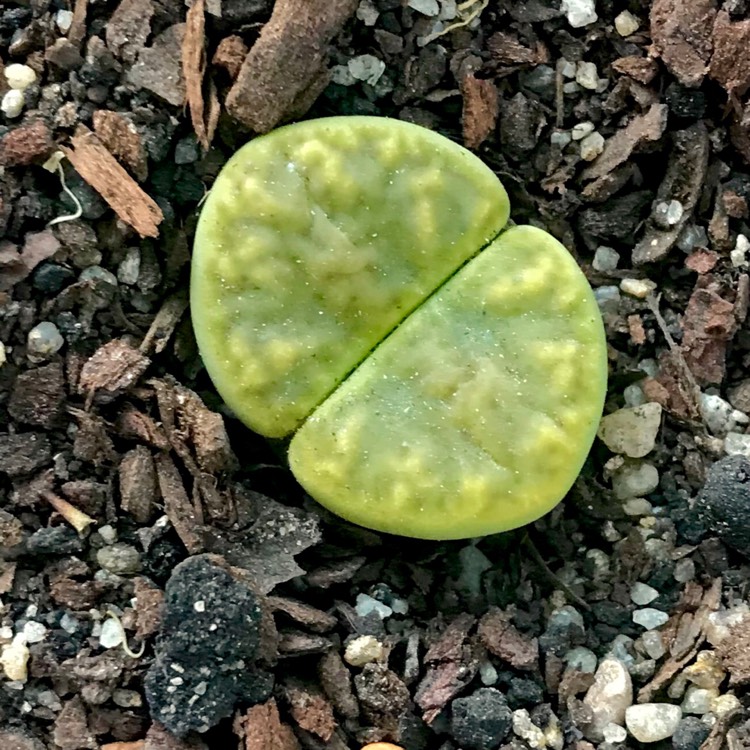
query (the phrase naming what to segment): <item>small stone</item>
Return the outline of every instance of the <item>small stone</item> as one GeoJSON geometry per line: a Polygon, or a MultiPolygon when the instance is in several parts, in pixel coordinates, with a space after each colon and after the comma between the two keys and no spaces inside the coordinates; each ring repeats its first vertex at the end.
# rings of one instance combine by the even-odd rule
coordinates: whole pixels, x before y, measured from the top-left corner
{"type": "Polygon", "coordinates": [[[679,724],[672,737],[672,745],[674,750],[699,750],[704,741],[706,740],[711,731],[710,727],[698,718],[689,716],[682,719],[679,724]]]}
{"type": "Polygon", "coordinates": [[[365,26],[371,27],[375,25],[380,15],[379,11],[372,0],[361,0],[357,9],[356,14],[357,18],[362,21],[365,26]]]}
{"type": "Polygon", "coordinates": [[[743,234],[738,234],[734,248],[730,253],[731,262],[734,267],[739,268],[747,267],[748,263],[747,258],[747,253],[750,248],[750,240],[743,234]]]}
{"type": "Polygon", "coordinates": [[[357,594],[355,609],[359,617],[365,617],[374,612],[381,620],[389,617],[393,614],[393,610],[388,606],[382,602],[364,593],[357,594]]]}
{"type": "Polygon", "coordinates": [[[40,291],[46,294],[55,294],[74,279],[75,274],[70,269],[55,263],[44,263],[35,270],[33,277],[33,286],[40,291]]]}
{"type": "Polygon", "coordinates": [[[373,636],[368,635],[364,635],[356,638],[349,642],[346,646],[344,654],[344,660],[351,665],[357,667],[361,667],[371,662],[378,661],[384,661],[387,655],[387,651],[381,642],[373,636]]]}
{"type": "Polygon", "coordinates": [[[698,653],[697,657],[695,662],[684,669],[683,674],[690,682],[699,687],[710,689],[718,689],[720,685],[726,677],[726,672],[723,667],[721,660],[714,651],[705,650],[698,653]]]}
{"type": "MultiPolygon", "coordinates": [[[[544,732],[532,722],[528,710],[524,709],[518,709],[512,713],[512,727],[515,734],[527,743],[530,748],[546,748],[547,744],[544,732]]],[[[477,746],[476,750],[483,750],[484,746],[481,749],[477,746]]]]}
{"type": "Polygon", "coordinates": [[[705,228],[689,224],[681,231],[676,243],[679,249],[686,253],[690,253],[697,247],[707,247],[708,243],[708,238],[705,228]]]}
{"type": "Polygon", "coordinates": [[[567,21],[572,28],[581,28],[596,22],[598,18],[595,7],[595,0],[562,0],[561,7],[561,11],[566,14],[567,21]]]}
{"type": "Polygon", "coordinates": [[[662,408],[660,404],[651,402],[640,406],[620,409],[602,418],[598,432],[598,436],[612,452],[635,458],[643,458],[654,448],[656,439],[661,422],[662,408]]]}
{"type": "Polygon", "coordinates": [[[635,33],[640,28],[640,22],[638,18],[629,11],[625,10],[616,16],[614,22],[617,33],[623,37],[627,37],[635,33]]]}
{"type": "Polygon", "coordinates": [[[712,702],[710,710],[716,717],[720,719],[742,708],[742,704],[736,696],[731,694],[717,696],[712,702]]]}
{"type": "Polygon", "coordinates": [[[27,644],[32,644],[41,642],[47,637],[47,628],[41,623],[33,621],[25,622],[22,633],[27,644]]]}
{"type": "Polygon", "coordinates": [[[370,85],[374,85],[381,79],[386,67],[384,61],[370,54],[364,54],[353,58],[348,61],[347,66],[350,74],[356,80],[362,81],[370,85]]]}
{"type": "Polygon", "coordinates": [[[595,131],[581,140],[581,158],[586,161],[592,161],[598,157],[603,152],[605,142],[603,136],[599,133],[595,131]]]}
{"type": "Polygon", "coordinates": [[[584,647],[577,647],[567,652],[562,658],[569,667],[583,673],[595,673],[598,661],[595,653],[589,649],[584,647]]]}
{"type": "Polygon", "coordinates": [[[574,81],[570,81],[563,84],[563,93],[566,95],[572,95],[577,94],[580,90],[579,85],[574,81]]]}
{"type": "Polygon", "coordinates": [[[592,264],[594,269],[601,272],[611,272],[617,269],[620,259],[620,255],[612,248],[604,246],[600,246],[596,250],[592,264]]]}
{"type": "Polygon", "coordinates": [[[639,384],[632,384],[623,389],[623,396],[626,406],[630,407],[643,405],[646,401],[646,397],[643,390],[639,384]]]}
{"type": "Polygon", "coordinates": [[[122,627],[114,618],[110,617],[102,624],[99,636],[99,640],[101,648],[110,649],[115,648],[121,645],[123,641],[123,631],[122,627]]]}
{"type": "Polygon", "coordinates": [[[750,420],[746,414],[733,408],[731,404],[716,394],[708,394],[701,392],[699,396],[699,407],[702,417],[711,433],[721,438],[734,430],[740,425],[746,425],[750,420]]]}
{"type": "Polygon", "coordinates": [[[595,674],[594,682],[586,693],[583,702],[593,713],[592,723],[585,730],[586,737],[595,742],[600,742],[603,738],[603,730],[609,723],[622,724],[625,717],[625,711],[633,703],[633,694],[631,677],[625,665],[617,659],[608,657],[601,662],[595,674]]]}
{"type": "Polygon", "coordinates": [[[67,555],[79,553],[83,550],[83,544],[75,529],[66,524],[52,527],[45,527],[37,530],[27,539],[26,549],[29,554],[44,555],[67,555]]]}
{"type": "Polygon", "coordinates": [[[115,544],[117,540],[117,533],[115,528],[108,524],[99,527],[98,532],[106,544],[111,545],[115,544]]]}
{"type": "Polygon", "coordinates": [[[568,60],[564,58],[561,58],[558,64],[562,76],[566,79],[571,80],[575,78],[576,72],[576,63],[568,60]]]}
{"type": "Polygon", "coordinates": [[[613,474],[612,485],[615,496],[620,500],[627,500],[632,498],[645,496],[656,490],[659,484],[659,472],[652,464],[645,462],[638,462],[633,464],[625,464],[613,474]]]}
{"type": "Polygon", "coordinates": [[[575,81],[584,89],[595,91],[599,85],[599,78],[597,68],[594,63],[581,61],[577,63],[575,81]]]}
{"type": "Polygon", "coordinates": [[[451,705],[451,734],[462,748],[469,750],[481,750],[498,747],[510,730],[512,722],[515,732],[515,713],[512,714],[502,693],[494,688],[480,688],[469,696],[455,699],[451,705]]]}
{"type": "Polygon", "coordinates": [[[571,131],[571,138],[575,141],[579,141],[594,132],[595,128],[594,123],[587,121],[576,124],[571,131]]]}
{"type": "Polygon", "coordinates": [[[127,249],[125,257],[118,267],[117,277],[119,282],[126,285],[131,286],[137,283],[139,277],[141,260],[140,249],[137,247],[131,247],[127,249]]]}
{"type": "Polygon", "coordinates": [[[63,34],[67,34],[71,27],[73,19],[73,12],[68,10],[59,10],[55,15],[55,22],[59,31],[63,34]]]}
{"type": "Polygon", "coordinates": [[[489,660],[483,660],[479,666],[479,674],[482,684],[486,686],[493,686],[498,680],[498,674],[497,670],[489,660]]]}
{"type": "Polygon", "coordinates": [[[439,15],[440,11],[440,6],[437,0],[408,0],[407,5],[409,7],[425,16],[432,17],[439,15]]]}
{"type": "Polygon", "coordinates": [[[115,705],[125,708],[140,708],[143,704],[143,700],[141,695],[135,690],[123,689],[119,688],[114,690],[112,694],[112,699],[115,705]]]}
{"type": "Polygon", "coordinates": [[[644,632],[640,639],[647,654],[651,659],[658,660],[662,658],[666,653],[666,648],[661,633],[655,630],[644,632]]]}
{"type": "Polygon", "coordinates": [[[631,735],[640,742],[647,743],[656,742],[671,737],[675,732],[682,718],[682,712],[679,706],[661,703],[649,703],[631,706],[626,710],[625,717],[626,726],[631,735]]]}
{"type": "Polygon", "coordinates": [[[603,733],[603,738],[605,742],[616,744],[624,742],[627,738],[627,731],[620,724],[610,723],[605,726],[603,733]]]}
{"type": "Polygon", "coordinates": [[[657,284],[651,280],[645,279],[640,279],[626,278],[621,280],[620,287],[621,291],[629,295],[640,299],[644,299],[657,288],[657,284]]]}
{"type": "Polygon", "coordinates": [[[200,157],[200,149],[196,138],[193,134],[178,141],[175,147],[175,151],[174,160],[176,164],[182,165],[195,163],[200,157]]]}
{"type": "Polygon", "coordinates": [[[79,281],[102,281],[114,287],[118,287],[118,281],[115,275],[103,267],[97,265],[93,265],[84,269],[79,276],[79,281]]]}
{"type": "Polygon", "coordinates": [[[705,715],[711,711],[714,700],[719,697],[719,692],[715,689],[700,688],[694,685],[690,685],[687,689],[681,705],[682,711],[687,714],[705,715]]]}
{"type": "Polygon", "coordinates": [[[610,313],[614,315],[618,314],[621,301],[620,289],[616,286],[602,286],[594,289],[594,295],[600,310],[603,314],[610,313]]]}
{"type": "Polygon", "coordinates": [[[669,616],[666,612],[653,608],[646,607],[641,609],[635,610],[632,615],[633,622],[643,627],[647,630],[653,630],[662,626],[669,620],[669,616]]]}
{"type": "Polygon", "coordinates": [[[659,596],[659,592],[651,586],[641,582],[635,582],[631,588],[630,593],[631,601],[638,606],[645,606],[656,600],[659,596]]]}
{"type": "Polygon", "coordinates": [[[565,131],[556,130],[551,133],[550,137],[550,141],[551,145],[556,146],[560,148],[565,148],[572,140],[571,132],[565,131]]]}
{"type": "Polygon", "coordinates": [[[676,563],[673,576],[676,581],[681,583],[685,583],[694,579],[695,577],[695,561],[691,558],[683,558],[676,563]]]}
{"type": "Polygon", "coordinates": [[[29,357],[36,361],[41,361],[49,358],[59,351],[65,342],[57,327],[54,323],[47,321],[43,321],[30,330],[27,337],[27,348],[29,357]]]}
{"type": "Polygon", "coordinates": [[[7,678],[12,681],[19,682],[25,682],[28,676],[27,667],[30,654],[23,635],[19,634],[14,637],[11,643],[4,646],[0,652],[0,665],[3,669],[7,678]]]}
{"type": "Polygon", "coordinates": [[[16,63],[5,66],[4,74],[9,87],[14,90],[23,91],[36,82],[37,76],[34,70],[27,65],[16,63]]]}
{"type": "Polygon", "coordinates": [[[681,219],[684,213],[684,207],[678,200],[671,200],[669,201],[662,201],[656,204],[652,215],[655,224],[664,229],[670,229],[676,225],[681,219]]]}
{"type": "Polygon", "coordinates": [[[24,93],[15,89],[10,89],[3,97],[0,103],[0,109],[7,119],[15,119],[22,113],[25,102],[24,93]]]}
{"type": "Polygon", "coordinates": [[[97,561],[101,567],[110,572],[117,575],[131,575],[141,571],[141,557],[139,552],[133,547],[124,543],[120,543],[99,549],[96,556],[97,561]]]}

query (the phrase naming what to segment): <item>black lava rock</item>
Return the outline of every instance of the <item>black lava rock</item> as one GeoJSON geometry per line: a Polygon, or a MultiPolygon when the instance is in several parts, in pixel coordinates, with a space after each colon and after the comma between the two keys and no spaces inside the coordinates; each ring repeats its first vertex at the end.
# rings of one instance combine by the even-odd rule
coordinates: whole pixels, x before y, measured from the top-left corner
{"type": "Polygon", "coordinates": [[[156,658],[146,677],[145,689],[152,716],[176,735],[183,736],[192,731],[205,732],[232,712],[238,700],[251,704],[264,700],[273,688],[269,674],[252,669],[259,640],[260,607],[253,592],[205,555],[188,559],[176,567],[166,586],[165,611],[161,635],[156,648],[156,658]]]}
{"type": "Polygon", "coordinates": [[[33,286],[40,291],[47,294],[55,294],[60,291],[63,287],[74,280],[75,274],[72,270],[56,263],[44,263],[35,270],[33,277],[33,286]]]}
{"type": "Polygon", "coordinates": [[[515,710],[519,708],[529,708],[540,704],[544,698],[544,693],[541,687],[533,680],[514,677],[510,682],[508,690],[506,694],[508,703],[511,709],[515,710]]]}
{"type": "Polygon", "coordinates": [[[26,543],[26,550],[29,554],[48,555],[66,555],[80,553],[83,549],[83,545],[76,531],[71,527],[63,525],[39,529],[30,536],[26,543]]]}
{"type": "Polygon", "coordinates": [[[706,100],[705,95],[701,90],[684,87],[674,82],[668,86],[665,96],[670,112],[678,118],[685,120],[697,120],[703,117],[706,107],[706,100]]]}
{"type": "Polygon", "coordinates": [[[690,716],[681,720],[672,738],[672,742],[674,750],[698,750],[710,733],[710,728],[697,717],[690,716]]]}
{"type": "Polygon", "coordinates": [[[750,461],[741,456],[728,456],[714,463],[709,470],[705,484],[694,507],[709,529],[726,543],[740,552],[747,555],[750,548],[750,461]]]}
{"type": "Polygon", "coordinates": [[[503,694],[494,688],[481,688],[468,697],[458,698],[452,702],[452,735],[458,744],[467,750],[492,750],[499,746],[510,730],[512,722],[512,713],[503,694]]]}

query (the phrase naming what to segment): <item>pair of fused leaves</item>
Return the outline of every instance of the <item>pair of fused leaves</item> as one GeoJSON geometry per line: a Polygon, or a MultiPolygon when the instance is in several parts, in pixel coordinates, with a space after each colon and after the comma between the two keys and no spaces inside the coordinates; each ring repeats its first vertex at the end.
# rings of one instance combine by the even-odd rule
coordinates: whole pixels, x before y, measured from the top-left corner
{"type": "Polygon", "coordinates": [[[385,118],[349,117],[309,121],[286,127],[252,141],[235,154],[218,177],[202,211],[195,242],[191,288],[193,323],[205,365],[223,399],[248,426],[269,437],[292,436],[288,454],[293,473],[313,497],[339,515],[370,528],[422,538],[456,538],[487,534],[519,526],[547,512],[564,496],[578,473],[594,437],[605,393],[606,362],[603,326],[590,287],[566,249],[544,231],[528,226],[504,229],[510,210],[502,184],[479,159],[450,141],[421,127],[385,118]]]}

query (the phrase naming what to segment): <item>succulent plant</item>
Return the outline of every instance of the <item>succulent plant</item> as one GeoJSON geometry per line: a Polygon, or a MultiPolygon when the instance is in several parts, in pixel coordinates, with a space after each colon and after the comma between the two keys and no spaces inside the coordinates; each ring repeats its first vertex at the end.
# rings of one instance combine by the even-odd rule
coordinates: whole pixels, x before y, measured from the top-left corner
{"type": "Polygon", "coordinates": [[[589,285],[569,252],[549,234],[533,226],[508,226],[508,195],[492,171],[468,151],[428,129],[383,117],[332,117],[290,125],[250,141],[231,158],[218,177],[203,207],[195,239],[191,286],[192,319],[203,361],[220,395],[245,425],[270,438],[289,438],[289,466],[305,490],[334,513],[369,528],[418,538],[445,539],[484,535],[520,526],[543,515],[563,498],[579,472],[595,435],[606,388],[606,348],[601,318],[589,285]]]}

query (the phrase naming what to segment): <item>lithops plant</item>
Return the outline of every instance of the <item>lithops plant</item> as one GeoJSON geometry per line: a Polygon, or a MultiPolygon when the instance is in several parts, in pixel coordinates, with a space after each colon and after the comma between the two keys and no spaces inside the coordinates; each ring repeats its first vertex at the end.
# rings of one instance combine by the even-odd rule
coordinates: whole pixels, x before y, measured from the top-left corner
{"type": "Polygon", "coordinates": [[[245,425],[267,437],[287,438],[290,469],[312,497],[338,515],[372,529],[419,538],[446,539],[485,535],[524,525],[547,512],[562,499],[578,475],[595,435],[606,390],[606,349],[602,323],[591,289],[570,253],[550,235],[533,226],[508,226],[509,204],[505,190],[492,171],[468,151],[425,128],[387,118],[333,117],[289,125],[248,143],[231,158],[218,177],[202,209],[194,245],[191,288],[192,321],[204,363],[220,395],[245,425]]]}

